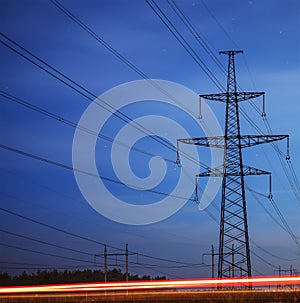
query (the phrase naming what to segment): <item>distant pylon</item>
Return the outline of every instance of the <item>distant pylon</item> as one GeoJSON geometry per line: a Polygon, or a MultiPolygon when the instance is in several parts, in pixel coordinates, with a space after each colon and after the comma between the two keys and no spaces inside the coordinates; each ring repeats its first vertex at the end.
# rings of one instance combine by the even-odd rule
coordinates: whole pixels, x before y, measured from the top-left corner
{"type": "MultiPolygon", "coordinates": [[[[178,139],[178,142],[197,145],[224,149],[224,160],[222,166],[208,169],[196,176],[196,194],[197,192],[197,178],[206,176],[222,177],[222,192],[219,243],[218,277],[251,277],[251,266],[248,228],[244,176],[266,174],[271,176],[270,172],[243,165],[242,152],[243,148],[250,147],[260,144],[267,143],[288,138],[288,135],[241,135],[240,131],[239,102],[263,96],[263,105],[265,92],[238,92],[237,88],[235,68],[235,55],[244,52],[240,50],[221,51],[220,54],[228,55],[227,91],[224,93],[204,95],[200,95],[200,98],[222,102],[226,103],[225,120],[225,135],[221,137],[209,137],[178,139]]],[[[271,187],[271,177],[270,179],[270,190],[269,197],[272,198],[271,187]]],[[[263,109],[262,116],[265,117],[264,104],[263,109]]]]}

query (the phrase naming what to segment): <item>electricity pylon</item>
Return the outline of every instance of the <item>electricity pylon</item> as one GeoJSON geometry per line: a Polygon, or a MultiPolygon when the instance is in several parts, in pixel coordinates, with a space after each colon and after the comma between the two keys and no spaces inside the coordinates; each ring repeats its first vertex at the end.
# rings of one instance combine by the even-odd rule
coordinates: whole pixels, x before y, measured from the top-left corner
{"type": "MultiPolygon", "coordinates": [[[[224,136],[178,139],[178,142],[197,145],[224,149],[224,157],[223,164],[219,167],[209,168],[202,172],[196,176],[196,194],[197,190],[198,177],[222,177],[222,192],[219,243],[218,278],[235,276],[246,277],[251,277],[251,266],[246,203],[244,177],[251,175],[261,175],[266,174],[271,176],[270,172],[244,165],[243,164],[242,152],[243,148],[284,139],[288,139],[288,135],[241,135],[240,129],[239,102],[263,96],[263,109],[262,116],[265,116],[264,107],[264,92],[241,92],[237,91],[236,75],[235,68],[235,55],[244,52],[240,50],[221,51],[220,54],[228,55],[227,91],[223,93],[204,95],[200,95],[200,100],[202,98],[215,101],[224,102],[226,106],[225,117],[225,132],[224,136]]],[[[272,198],[271,187],[271,179],[269,198],[272,198]]]]}

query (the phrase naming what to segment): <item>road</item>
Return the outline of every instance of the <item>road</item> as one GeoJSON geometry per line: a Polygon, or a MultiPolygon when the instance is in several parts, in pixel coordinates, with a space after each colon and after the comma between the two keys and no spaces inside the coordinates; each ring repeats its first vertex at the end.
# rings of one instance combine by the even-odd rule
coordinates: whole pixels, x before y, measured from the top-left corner
{"type": "Polygon", "coordinates": [[[258,290],[235,290],[219,291],[203,290],[199,291],[195,290],[175,291],[144,291],[140,292],[134,291],[123,292],[86,293],[82,292],[78,293],[40,294],[28,294],[0,295],[0,303],[47,303],[75,303],[118,302],[130,303],[135,302],[141,303],[156,302],[162,303],[165,302],[220,302],[218,303],[227,302],[241,302],[239,303],[253,302],[257,303],[264,302],[293,303],[300,302],[300,289],[294,290],[289,289],[267,290],[262,289],[258,290]]]}
{"type": "Polygon", "coordinates": [[[288,276],[284,277],[260,277],[244,278],[222,279],[198,279],[176,280],[149,281],[109,282],[100,282],[69,284],[43,285],[19,286],[6,286],[0,287],[0,303],[47,303],[67,303],[112,302],[138,302],[142,303],[147,302],[227,302],[270,302],[293,303],[300,302],[300,276],[288,276]]]}

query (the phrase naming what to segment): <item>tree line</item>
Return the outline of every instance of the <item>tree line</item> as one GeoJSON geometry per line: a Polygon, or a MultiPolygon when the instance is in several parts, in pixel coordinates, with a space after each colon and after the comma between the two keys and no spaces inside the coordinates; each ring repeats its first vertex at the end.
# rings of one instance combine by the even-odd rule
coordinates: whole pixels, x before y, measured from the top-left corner
{"type": "MultiPolygon", "coordinates": [[[[105,282],[104,272],[100,270],[89,270],[91,269],[79,270],[79,269],[70,271],[70,270],[59,271],[55,269],[50,271],[48,270],[39,270],[33,273],[28,273],[24,270],[21,275],[11,276],[6,272],[0,272],[0,285],[4,286],[15,285],[26,285],[49,284],[74,283],[87,282],[105,282]]],[[[107,281],[126,281],[126,274],[119,269],[115,268],[107,271],[107,281]]],[[[164,280],[167,278],[164,276],[160,276],[152,277],[148,275],[141,276],[137,275],[128,274],[128,280],[164,280]]]]}

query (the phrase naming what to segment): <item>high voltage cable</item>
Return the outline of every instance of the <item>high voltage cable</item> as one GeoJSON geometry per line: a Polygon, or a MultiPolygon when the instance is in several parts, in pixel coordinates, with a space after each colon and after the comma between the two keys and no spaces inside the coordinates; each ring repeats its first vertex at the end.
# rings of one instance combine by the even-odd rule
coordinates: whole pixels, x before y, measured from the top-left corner
{"type": "MultiPolygon", "coordinates": [[[[282,260],[289,261],[293,261],[298,259],[300,258],[289,259],[277,256],[271,253],[265,249],[260,246],[252,240],[250,240],[254,246],[255,245],[258,248],[262,250],[266,253],[270,255],[275,258],[282,260]]],[[[187,267],[198,266],[199,264],[194,263],[189,265],[171,266],[162,266],[162,267],[166,268],[170,268],[187,267]]],[[[141,265],[145,264],[149,266],[156,266],[156,265],[148,264],[141,262],[137,263],[141,265]]],[[[216,224],[218,224],[218,221],[214,218],[213,218],[216,224]]],[[[15,213],[8,211],[11,214],[15,214],[15,213]]],[[[38,223],[35,219],[34,222],[34,223],[38,223]]],[[[24,216],[20,215],[22,216],[20,217],[24,219],[24,216]]],[[[133,262],[132,264],[137,264],[133,262]]],[[[140,254],[138,255],[142,255],[144,254],[140,254]]],[[[3,210],[5,211],[7,211],[8,210],[3,210]]],[[[161,266],[160,265],[157,265],[157,266],[161,266]]],[[[121,260],[118,261],[121,262],[121,260]]],[[[2,210],[4,209],[0,209],[2,210]]]]}
{"type": "Polygon", "coordinates": [[[152,86],[153,86],[162,92],[173,100],[179,102],[175,97],[171,95],[163,89],[157,84],[153,81],[142,71],[134,64],[114,48],[102,38],[97,34],[89,27],[78,18],[69,11],[69,10],[56,0],[49,0],[77,24],[82,28],[95,39],[96,39],[96,41],[100,43],[107,49],[111,52],[124,63],[143,78],[149,81],[152,86]]]}
{"type": "MultiPolygon", "coordinates": [[[[98,241],[97,241],[68,232],[50,225],[30,218],[16,213],[6,209],[0,207],[0,211],[1,210],[10,214],[40,225],[59,231],[72,236],[75,237],[95,243],[103,245],[105,244],[98,241]]],[[[189,263],[177,261],[150,256],[145,254],[140,254],[140,253],[137,255],[152,259],[162,261],[174,262],[178,264],[184,264],[184,267],[197,266],[200,264],[196,263],[189,263]]],[[[255,242],[251,240],[255,246],[267,253],[272,255],[272,256],[280,259],[285,260],[291,261],[291,259],[287,259],[276,256],[275,255],[268,252],[260,246],[258,246],[255,242]]],[[[124,250],[119,248],[108,245],[106,246],[119,250],[124,250]]],[[[141,263],[139,262],[138,264],[142,265],[152,266],[152,264],[141,263]]],[[[254,253],[257,257],[264,261],[265,261],[264,259],[255,253],[254,253]]],[[[35,242],[39,242],[41,241],[31,238],[30,240],[37,241],[35,242]]],[[[270,262],[266,261],[266,265],[267,264],[270,265],[270,262]]],[[[43,244],[52,245],[49,243],[45,243],[43,244]]],[[[68,248],[67,248],[67,250],[73,250],[68,248]]],[[[41,252],[37,252],[41,254],[43,253],[41,252]]],[[[60,248],[64,248],[62,247],[57,247],[60,248]]],[[[273,267],[276,265],[272,265],[273,267]]],[[[74,251],[77,252],[79,251],[74,251]]],[[[56,256],[58,255],[53,255],[56,256]]],[[[120,259],[119,262],[121,261],[120,259]]]]}
{"type": "Polygon", "coordinates": [[[186,26],[191,33],[195,38],[197,41],[203,48],[210,57],[223,72],[226,76],[226,69],[221,62],[207,44],[202,37],[202,34],[199,34],[198,30],[196,28],[186,16],[176,3],[174,0],[167,0],[168,4],[180,19],[186,26]]]}
{"type": "MultiPolygon", "coordinates": [[[[170,94],[159,86],[155,81],[153,81],[142,71],[134,64],[125,57],[102,38],[96,33],[88,26],[77,17],[73,14],[64,6],[56,0],[49,0],[64,13],[73,21],[78,25],[90,35],[98,42],[100,43],[107,49],[111,52],[119,59],[129,67],[143,78],[148,81],[152,86],[163,93],[174,101],[178,104],[179,103],[182,107],[186,109],[185,105],[178,101],[174,96],[170,94]]],[[[191,158],[187,153],[183,153],[185,158],[191,158]]],[[[198,55],[194,52],[201,62],[202,62],[198,55]]],[[[199,162],[200,166],[203,166],[202,163],[199,162]]],[[[203,167],[207,168],[208,166],[203,167]]]]}
{"type": "Polygon", "coordinates": [[[300,258],[300,256],[295,258],[286,258],[278,256],[272,253],[265,249],[254,241],[250,239],[250,242],[258,248],[265,252],[267,254],[273,257],[274,258],[285,261],[292,261],[299,260],[300,258]]]}
{"type": "Polygon", "coordinates": [[[251,251],[251,255],[252,253],[254,255],[265,263],[274,268],[277,268],[277,266],[273,264],[257,254],[255,252],[251,251]]]}
{"type": "MultiPolygon", "coordinates": [[[[8,48],[15,52],[22,57],[38,67],[66,85],[89,100],[107,110],[117,117],[125,122],[132,122],[138,125],[138,126],[130,124],[135,128],[139,130],[148,136],[152,139],[163,145],[167,148],[171,150],[176,152],[176,150],[172,144],[168,141],[162,138],[157,136],[151,132],[147,133],[145,128],[127,116],[125,114],[126,119],[123,117],[118,115],[117,113],[122,113],[121,111],[115,110],[117,112],[114,112],[107,108],[103,107],[103,105],[79,90],[78,88],[74,87],[70,84],[56,75],[52,72],[43,67],[39,64],[35,62],[31,59],[6,43],[0,40],[0,42],[8,48]],[[144,129],[142,131],[137,127],[140,126],[144,129]],[[125,120],[129,118],[129,121],[125,120]]],[[[27,50],[11,39],[4,35],[5,34],[0,33],[0,35],[4,37],[27,53],[53,70],[61,75],[66,79],[71,82],[76,84],[79,88],[83,87],[56,69],[52,67],[46,62],[27,50]]],[[[208,167],[198,161],[186,153],[181,151],[181,153],[184,157],[197,164],[199,164],[205,168],[208,167]]],[[[98,98],[96,99],[107,104],[104,100],[98,98]]],[[[82,88],[87,92],[88,92],[95,97],[96,96],[91,93],[86,89],[82,88]]],[[[108,105],[112,108],[114,107],[108,105]]]]}
{"type": "Polygon", "coordinates": [[[65,7],[58,1],[54,0],[50,0],[53,4],[71,19],[76,23],[89,34],[99,42],[107,49],[111,52],[123,62],[137,73],[143,78],[145,79],[149,79],[149,77],[144,73],[135,65],[115,49],[97,34],[89,27],[85,24],[78,18],[74,15],[65,7]]]}
{"type": "MultiPolygon", "coordinates": [[[[287,229],[270,213],[263,203],[261,203],[261,201],[253,194],[257,192],[252,191],[252,195],[253,197],[259,204],[270,217],[276,224],[286,232],[288,233],[287,229]]],[[[266,194],[265,196],[264,194],[263,197],[267,198],[266,194]]]]}
{"type": "Polygon", "coordinates": [[[42,255],[54,257],[60,258],[73,261],[78,261],[80,262],[92,264],[94,262],[90,261],[84,260],[76,258],[63,256],[61,255],[54,254],[40,251],[26,248],[18,246],[12,245],[6,243],[2,243],[1,241],[0,245],[2,246],[16,249],[28,252],[36,253],[42,255]]]}
{"type": "Polygon", "coordinates": [[[37,239],[21,234],[13,232],[6,230],[0,228],[0,232],[4,233],[17,237],[32,241],[42,244],[58,248],[82,254],[94,257],[94,254],[93,254],[79,250],[59,245],[45,241],[37,239]]]}
{"type": "MultiPolygon", "coordinates": [[[[31,237],[21,234],[13,232],[6,230],[0,229],[0,232],[8,234],[17,237],[36,242],[42,244],[66,250],[73,252],[82,254],[87,255],[92,257],[96,256],[94,254],[71,248],[59,245],[31,237]]],[[[129,261],[129,264],[134,264],[140,266],[156,267],[167,268],[186,268],[198,266],[202,266],[202,264],[196,264],[184,265],[168,266],[164,266],[160,264],[151,264],[143,262],[137,262],[129,261]]],[[[122,264],[118,264],[124,266],[125,261],[123,260],[119,260],[117,261],[124,263],[122,264]]],[[[113,257],[109,257],[108,259],[113,260],[113,257]]],[[[100,257],[104,258],[104,255],[100,257]]]]}
{"type": "MultiPolygon", "coordinates": [[[[100,138],[102,138],[111,142],[115,141],[116,143],[132,149],[138,152],[143,153],[150,156],[155,156],[155,155],[143,150],[135,148],[136,147],[130,147],[126,144],[119,141],[114,140],[110,137],[99,134],[91,130],[81,126],[69,120],[57,115],[50,112],[40,107],[38,107],[22,99],[18,98],[17,97],[6,93],[7,92],[0,91],[0,95],[17,103],[33,110],[56,120],[63,123],[76,128],[77,127],[82,130],[86,132],[99,137],[100,138]]],[[[208,215],[210,217],[215,221],[218,223],[218,221],[211,212],[207,209],[205,209],[205,211],[208,215]]],[[[171,160],[163,157],[164,160],[170,162],[170,163],[174,163],[175,162],[171,160]]],[[[194,184],[194,179],[192,181],[194,184]]],[[[201,189],[200,186],[199,189],[201,189]]],[[[201,167],[201,162],[200,165],[201,167]]]]}
{"type": "MultiPolygon", "coordinates": [[[[131,149],[132,150],[154,157],[155,155],[147,151],[134,147],[132,147],[120,141],[114,139],[110,137],[96,132],[80,125],[67,119],[62,117],[42,108],[35,105],[29,102],[12,95],[0,90],[0,96],[1,96],[30,109],[49,117],[74,128],[77,128],[85,132],[110,142],[115,142],[115,143],[131,149]]],[[[166,158],[162,158],[168,162],[173,163],[175,162],[171,160],[166,158]]]]}
{"type": "Polygon", "coordinates": [[[203,5],[208,12],[215,21],[223,31],[227,37],[233,44],[235,47],[239,48],[237,44],[235,42],[227,32],[226,30],[213,14],[205,3],[205,1],[201,0],[202,5],[203,5]]]}
{"type": "MultiPolygon", "coordinates": [[[[54,226],[49,224],[44,223],[42,222],[23,215],[7,209],[0,207],[0,210],[9,214],[23,219],[42,226],[68,235],[86,241],[104,246],[106,245],[107,247],[121,251],[125,251],[125,249],[124,249],[107,244],[104,243],[99,241],[94,240],[90,238],[73,233],[54,226]]],[[[138,253],[139,256],[156,260],[185,265],[197,265],[198,263],[181,262],[181,261],[157,257],[142,253],[138,253]]],[[[129,251],[129,253],[134,253],[131,251],[129,251]]]]}
{"type": "MultiPolygon", "coordinates": [[[[278,145],[276,144],[274,144],[272,145],[277,154],[277,155],[284,170],[284,172],[289,182],[293,192],[295,196],[298,203],[300,204],[300,189],[299,182],[296,175],[292,164],[289,158],[287,159],[288,165],[292,174],[292,176],[289,175],[289,174],[282,158],[280,155],[280,151],[278,145]],[[296,185],[296,189],[295,187],[296,185]]],[[[266,120],[268,119],[264,119],[265,124],[268,131],[268,133],[272,135],[272,131],[268,121],[266,120]]]]}
{"type": "Polygon", "coordinates": [[[83,267],[83,268],[87,267],[91,267],[93,268],[96,266],[94,265],[68,265],[66,266],[58,264],[59,265],[49,264],[34,263],[20,262],[16,262],[0,261],[0,264],[16,265],[31,266],[36,266],[34,267],[11,268],[7,267],[4,268],[15,269],[70,269],[74,268],[75,269],[83,267]]]}
{"type": "MultiPolygon", "coordinates": [[[[115,141],[111,138],[106,136],[104,136],[84,127],[82,127],[73,122],[62,117],[52,113],[40,107],[38,107],[24,100],[11,95],[6,93],[7,92],[0,91],[0,95],[8,99],[42,114],[68,125],[76,128],[77,127],[82,130],[86,132],[112,142],[115,141]]],[[[143,150],[132,147],[133,150],[146,154],[146,155],[155,156],[155,155],[143,150]]],[[[205,209],[205,211],[208,215],[210,217],[215,221],[218,222],[216,218],[214,216],[209,210],[205,209]]],[[[128,147],[126,148],[130,148],[128,145],[121,142],[115,140],[116,143],[128,147]]],[[[175,162],[166,158],[163,158],[164,160],[173,163],[175,162]]],[[[184,173],[189,177],[189,175],[185,172],[184,168],[182,168],[184,173]]],[[[190,181],[194,184],[194,179],[190,181]]],[[[200,186],[198,190],[201,190],[200,186]]],[[[201,192],[205,194],[203,191],[201,192]]],[[[201,167],[201,162],[200,165],[201,167]]]]}
{"type": "MultiPolygon", "coordinates": [[[[73,14],[64,6],[56,0],[49,0],[64,13],[73,21],[78,25],[90,35],[98,42],[100,43],[107,49],[112,53],[119,59],[129,67],[143,78],[147,80],[152,86],[163,93],[185,109],[186,109],[185,105],[183,104],[172,95],[171,95],[166,91],[159,86],[156,82],[152,80],[142,71],[134,64],[125,57],[102,38],[86,24],[73,14]]],[[[181,153],[187,158],[189,155],[185,153],[181,153]]],[[[198,55],[194,52],[201,62],[202,62],[198,55]]],[[[203,168],[209,168],[207,166],[203,168]]],[[[201,167],[202,164],[199,162],[201,167]]],[[[208,70],[207,66],[206,67],[208,70]]]]}
{"type": "Polygon", "coordinates": [[[147,0],[145,0],[146,2],[167,28],[173,35],[176,39],[184,48],[194,60],[197,64],[211,80],[220,90],[220,91],[224,91],[225,89],[224,87],[215,76],[209,69],[207,66],[190,45],[174,26],[170,20],[154,1],[155,0],[151,0],[153,4],[149,3],[151,2],[147,0]]]}
{"type": "Polygon", "coordinates": [[[96,41],[102,45],[120,60],[126,65],[139,75],[155,88],[161,92],[181,106],[189,111],[178,99],[169,93],[153,80],[133,63],[113,47],[101,37],[86,24],[73,14],[64,6],[56,0],[50,0],[51,2],[86,32],[93,37],[96,41]]]}
{"type": "Polygon", "coordinates": [[[119,110],[118,110],[104,100],[100,98],[88,90],[84,87],[73,80],[34,54],[7,36],[0,32],[0,35],[25,52],[52,70],[50,71],[16,49],[5,42],[4,41],[0,41],[3,45],[19,55],[28,61],[33,64],[72,89],[90,101],[94,102],[96,104],[109,112],[126,123],[131,122],[130,125],[150,137],[154,140],[168,148],[174,151],[174,149],[170,142],[162,138],[158,137],[139,123],[133,120],[128,116],[119,110]],[[65,79],[62,79],[58,76],[61,76],[65,79]],[[67,81],[71,82],[72,84],[68,83],[67,81]],[[73,83],[76,87],[72,86],[73,83]],[[58,75],[54,74],[57,73],[58,75]],[[88,96],[91,95],[92,97],[88,96]]]}
{"type": "Polygon", "coordinates": [[[278,207],[273,199],[270,199],[271,202],[273,207],[277,213],[279,217],[283,224],[286,228],[291,237],[294,241],[300,250],[300,243],[295,235],[292,231],[290,227],[286,221],[283,215],[280,211],[278,207]]]}
{"type": "Polygon", "coordinates": [[[194,201],[190,198],[182,197],[183,196],[174,195],[151,189],[148,189],[129,184],[124,183],[118,180],[107,177],[100,175],[99,175],[83,170],[55,161],[44,158],[31,153],[28,153],[18,149],[1,144],[0,143],[0,148],[28,157],[37,160],[66,169],[73,171],[74,171],[87,175],[91,177],[98,178],[114,183],[146,191],[165,196],[169,196],[174,198],[179,199],[190,201],[194,201]]]}
{"type": "MultiPolygon", "coordinates": [[[[8,99],[42,114],[54,119],[58,121],[73,127],[77,127],[86,132],[112,142],[115,141],[111,138],[97,133],[86,128],[80,126],[73,122],[62,117],[52,113],[40,107],[38,107],[22,99],[18,98],[17,97],[6,93],[7,92],[0,91],[0,95],[8,99]]],[[[205,211],[208,215],[210,217],[216,222],[218,223],[218,221],[211,212],[207,209],[205,209],[205,211]]],[[[154,156],[154,155],[150,153],[143,150],[132,147],[132,149],[145,154],[152,156],[154,156]]],[[[119,144],[128,147],[126,148],[130,148],[129,146],[119,141],[115,142],[119,144]]],[[[166,158],[163,158],[164,160],[173,163],[175,162],[166,158]]],[[[192,181],[194,184],[194,179],[192,181]]],[[[201,189],[200,186],[199,189],[201,189]]]]}
{"type": "MultiPolygon", "coordinates": [[[[58,245],[48,242],[37,239],[20,234],[1,229],[0,228],[0,232],[1,232],[28,240],[54,247],[70,251],[87,255],[94,257],[94,254],[89,253],[66,247],[58,245]]],[[[190,267],[194,267],[197,265],[202,265],[200,264],[183,265],[173,266],[166,266],[149,264],[142,262],[136,262],[128,261],[132,268],[132,264],[138,265],[139,267],[150,268],[156,267],[165,268],[175,268],[190,267]]],[[[12,248],[36,253],[60,258],[80,261],[84,262],[88,262],[84,260],[72,258],[67,257],[55,254],[50,254],[35,250],[10,245],[6,245],[11,248],[12,248]]],[[[125,264],[116,264],[114,265],[108,264],[108,266],[125,266],[125,264]]],[[[158,272],[166,274],[166,273],[159,271],[155,270],[158,272]]],[[[112,259],[114,258],[110,257],[107,259],[114,260],[112,259]]],[[[0,245],[7,246],[2,243],[0,243],[0,245]]],[[[121,261],[122,263],[122,260],[118,260],[119,262],[121,261]]],[[[104,256],[101,257],[104,258],[104,256]]]]}
{"type": "MultiPolygon", "coordinates": [[[[73,249],[48,242],[37,239],[20,234],[1,229],[0,228],[0,232],[3,232],[14,236],[19,237],[36,242],[47,245],[62,249],[91,256],[94,256],[94,254],[89,253],[77,250],[78,249],[73,249]]],[[[129,261],[129,263],[140,267],[141,266],[145,268],[156,268],[156,267],[172,269],[179,268],[188,268],[198,266],[202,267],[206,267],[206,265],[200,264],[183,265],[171,266],[165,266],[157,264],[150,264],[143,262],[135,262],[129,261]]],[[[33,252],[41,254],[45,254],[42,252],[33,250],[29,250],[19,247],[11,246],[13,247],[9,246],[8,247],[25,250],[26,251],[33,252]]],[[[39,266],[47,267],[45,268],[52,267],[56,268],[59,266],[50,265],[52,266],[39,264],[29,264],[31,265],[39,266]]],[[[51,256],[62,258],[66,258],[60,255],[52,255],[51,253],[51,256]]],[[[18,263],[13,262],[15,263],[12,264],[17,264],[30,265],[28,264],[18,263]]],[[[124,266],[124,264],[116,264],[116,266],[124,266]]],[[[9,262],[0,262],[1,263],[11,263],[9,262]]],[[[117,261],[122,262],[122,259],[117,261]]],[[[76,268],[78,266],[72,266],[76,268]]]]}

